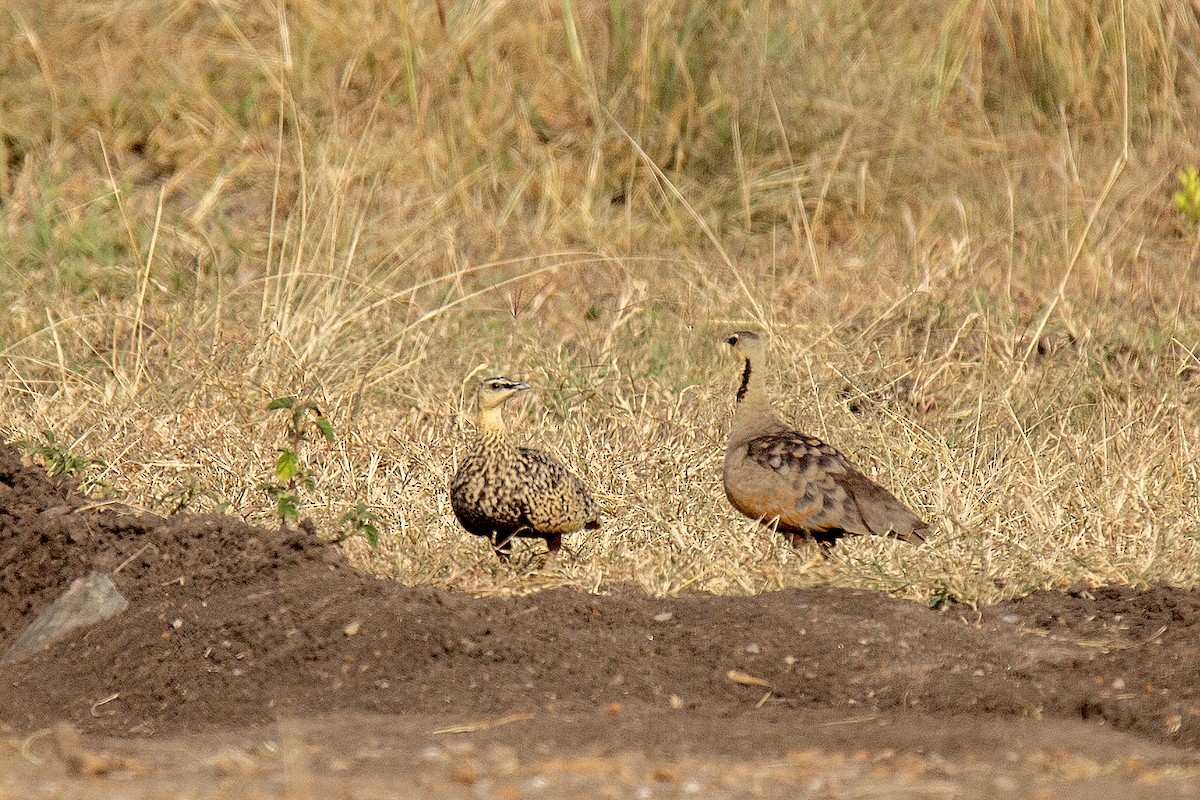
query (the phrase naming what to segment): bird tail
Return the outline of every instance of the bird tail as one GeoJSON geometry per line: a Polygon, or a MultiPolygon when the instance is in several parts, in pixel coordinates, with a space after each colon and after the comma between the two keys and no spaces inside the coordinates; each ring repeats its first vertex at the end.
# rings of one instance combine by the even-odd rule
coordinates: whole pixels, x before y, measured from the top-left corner
{"type": "Polygon", "coordinates": [[[925,534],[929,531],[928,527],[915,528],[905,533],[900,533],[893,531],[892,535],[900,540],[913,545],[919,545],[925,542],[925,534]]]}

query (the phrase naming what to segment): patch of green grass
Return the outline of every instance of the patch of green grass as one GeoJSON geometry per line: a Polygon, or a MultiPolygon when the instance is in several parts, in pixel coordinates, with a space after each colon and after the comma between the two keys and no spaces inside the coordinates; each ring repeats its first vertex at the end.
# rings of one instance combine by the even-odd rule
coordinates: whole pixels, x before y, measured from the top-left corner
{"type": "Polygon", "coordinates": [[[1177,179],[1181,188],[1173,194],[1173,201],[1176,207],[1194,229],[1200,222],[1200,173],[1194,165],[1186,168],[1177,174],[1177,179]]]}
{"type": "Polygon", "coordinates": [[[52,176],[40,188],[25,220],[14,220],[13,233],[0,247],[0,258],[10,267],[7,271],[15,283],[18,275],[28,283],[39,283],[42,290],[67,295],[89,294],[100,297],[122,297],[133,290],[135,269],[129,237],[121,222],[117,205],[111,196],[104,196],[74,207],[60,194],[61,179],[52,176]]]}

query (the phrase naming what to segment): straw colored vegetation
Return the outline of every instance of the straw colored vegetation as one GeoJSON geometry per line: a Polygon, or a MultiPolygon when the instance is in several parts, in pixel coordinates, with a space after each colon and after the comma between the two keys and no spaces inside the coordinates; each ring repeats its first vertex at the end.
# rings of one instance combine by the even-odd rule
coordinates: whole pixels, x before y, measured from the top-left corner
{"type": "Polygon", "coordinates": [[[570,2],[303,0],[174,3],[36,0],[4,9],[0,27],[0,434],[26,442],[102,499],[160,513],[223,510],[264,524],[275,518],[278,450],[298,445],[298,510],[332,538],[344,513],[379,530],[377,549],[359,535],[344,540],[355,562],[381,575],[484,593],[633,583],[654,594],[696,589],[743,594],[818,582],[978,603],[1084,581],[1200,583],[1200,522],[1195,449],[1200,446],[1200,300],[1195,207],[1173,201],[1182,169],[1200,162],[1200,20],[1187,0],[926,2],[570,2]],[[720,487],[721,461],[741,367],[719,345],[729,331],[753,328],[773,335],[766,387],[790,424],[832,443],[933,526],[920,548],[877,537],[842,542],[830,556],[791,547],[730,507],[720,487]],[[563,557],[544,566],[523,543],[506,567],[453,519],[446,489],[471,435],[471,386],[486,375],[508,375],[535,387],[509,409],[518,440],[548,450],[583,477],[604,510],[604,528],[566,539],[563,557]],[[319,406],[335,435],[295,438],[272,399],[294,395],[319,406]]]}

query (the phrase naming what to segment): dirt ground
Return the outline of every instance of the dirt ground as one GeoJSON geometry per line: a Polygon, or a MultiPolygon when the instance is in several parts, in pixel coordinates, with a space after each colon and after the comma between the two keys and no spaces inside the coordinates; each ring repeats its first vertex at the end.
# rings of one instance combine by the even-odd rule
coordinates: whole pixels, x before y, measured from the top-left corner
{"type": "Polygon", "coordinates": [[[0,444],[0,653],[74,580],[93,570],[108,573],[130,603],[128,610],[19,661],[0,664],[0,798],[213,798],[554,797],[1079,797],[1200,797],[1200,593],[1164,587],[1098,587],[1066,594],[1042,593],[994,607],[937,611],[880,594],[825,588],[735,598],[696,594],[661,599],[618,588],[594,596],[560,588],[506,599],[478,598],[430,587],[407,587],[360,574],[309,530],[264,530],[221,516],[135,517],[90,504],[0,444]]]}

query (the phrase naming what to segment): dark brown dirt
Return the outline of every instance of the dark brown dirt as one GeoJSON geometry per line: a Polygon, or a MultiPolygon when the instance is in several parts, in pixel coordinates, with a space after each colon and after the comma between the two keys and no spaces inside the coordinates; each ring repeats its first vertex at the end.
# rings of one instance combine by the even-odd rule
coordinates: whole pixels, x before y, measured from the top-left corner
{"type": "MultiPolygon", "coordinates": [[[[797,750],[915,757],[1015,763],[1052,750],[1083,758],[1115,781],[1112,765],[1128,759],[1177,771],[1200,767],[1200,593],[1167,588],[1102,587],[1070,594],[1041,593],[989,609],[940,612],[871,592],[813,588],[739,598],[692,594],[660,600],[619,588],[599,597],[559,589],[506,599],[479,599],[439,589],[407,587],[359,574],[309,530],[263,530],[223,516],[137,517],[93,507],[0,444],[0,653],[75,579],[93,570],[107,572],[130,602],[129,610],[21,661],[0,665],[0,723],[17,735],[69,720],[84,736],[150,754],[183,736],[259,737],[256,731],[281,720],[303,740],[328,739],[339,727],[405,752],[388,763],[409,763],[436,729],[488,719],[508,724],[463,735],[475,747],[538,748],[544,757],[583,752],[612,759],[666,759],[698,766],[796,757],[797,750]]],[[[477,750],[477,771],[508,753],[477,750]]]]}

